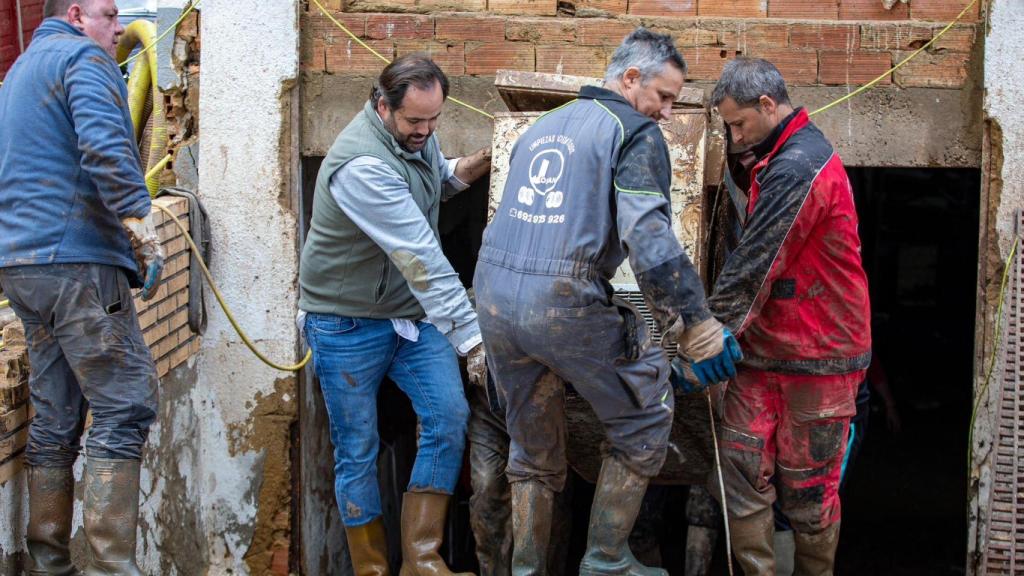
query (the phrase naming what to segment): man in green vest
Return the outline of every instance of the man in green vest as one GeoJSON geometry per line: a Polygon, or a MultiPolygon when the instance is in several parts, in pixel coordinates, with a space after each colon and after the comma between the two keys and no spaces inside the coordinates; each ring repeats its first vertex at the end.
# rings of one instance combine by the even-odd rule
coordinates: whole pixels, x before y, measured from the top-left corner
{"type": "Polygon", "coordinates": [[[403,561],[401,576],[438,576],[452,574],[438,554],[448,503],[460,472],[469,412],[456,354],[466,356],[471,380],[482,381],[486,371],[479,327],[464,287],[440,248],[438,232],[439,205],[490,170],[490,148],[459,159],[445,160],[434,134],[448,93],[448,80],[438,66],[425,55],[403,56],[386,67],[375,84],[370,100],[337,138],[321,166],[315,188],[311,226],[301,257],[299,307],[305,317],[302,323],[326,402],[335,457],[335,494],[346,530],[351,559],[357,576],[389,574],[376,467],[378,444],[376,396],[382,379],[387,375],[410,399],[420,424],[417,455],[402,506],[401,535],[403,561]]]}

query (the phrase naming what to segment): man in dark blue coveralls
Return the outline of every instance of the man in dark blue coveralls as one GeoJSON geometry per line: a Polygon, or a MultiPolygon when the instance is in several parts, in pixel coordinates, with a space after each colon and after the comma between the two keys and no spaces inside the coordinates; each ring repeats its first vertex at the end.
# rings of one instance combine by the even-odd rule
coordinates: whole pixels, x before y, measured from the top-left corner
{"type": "Polygon", "coordinates": [[[541,117],[515,144],[501,204],[484,237],[474,281],[480,325],[489,366],[495,378],[496,403],[503,407],[511,442],[507,475],[512,487],[514,548],[513,575],[544,574],[553,497],[563,487],[566,477],[564,383],[568,380],[589,403],[606,429],[605,455],[592,508],[586,553],[579,574],[661,575],[663,570],[644,567],[630,553],[627,542],[649,480],[664,463],[674,406],[666,354],[652,343],[637,310],[613,297],[609,280],[627,255],[642,292],[664,334],[707,380],[725,380],[739,351],[732,336],[710,315],[699,276],[672,231],[669,193],[671,174],[668,149],[656,121],[668,118],[684,82],[685,64],[669,37],[639,28],[626,38],[616,51],[606,73],[605,88],[583,87],[577,99],[541,117]]]}

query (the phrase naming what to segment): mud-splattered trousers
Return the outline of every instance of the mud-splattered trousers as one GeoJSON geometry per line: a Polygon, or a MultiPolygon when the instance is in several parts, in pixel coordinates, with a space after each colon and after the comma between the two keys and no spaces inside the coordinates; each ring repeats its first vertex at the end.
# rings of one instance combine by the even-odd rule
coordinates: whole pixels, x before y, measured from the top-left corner
{"type": "Polygon", "coordinates": [[[25,329],[31,366],[29,382],[31,399],[37,414],[30,426],[25,458],[30,466],[67,467],[73,464],[81,448],[80,441],[87,411],[91,408],[93,419],[86,441],[86,455],[101,458],[138,460],[157,410],[157,377],[151,353],[142,336],[125,272],[118,267],[98,264],[56,264],[5,268],[0,269],[0,285],[25,329]]]}
{"type": "Polygon", "coordinates": [[[420,424],[417,453],[407,490],[443,494],[453,493],[461,466],[469,413],[456,354],[449,342],[433,325],[422,321],[416,323],[420,335],[415,342],[399,337],[392,321],[312,313],[306,316],[305,336],[313,352],[314,367],[322,389],[328,414],[335,461],[335,494],[345,526],[362,526],[383,514],[377,476],[379,438],[377,420],[377,396],[382,379],[387,376],[409,397],[420,424]]]}
{"type": "Polygon", "coordinates": [[[803,109],[797,109],[763,145],[764,152],[748,173],[731,174],[734,182],[751,182],[746,206],[733,200],[740,226],[739,237],[716,282],[709,302],[712,312],[738,336],[746,356],[735,380],[727,385],[720,438],[729,515],[732,519],[765,518],[776,496],[797,533],[816,534],[840,520],[838,488],[850,417],[854,416],[856,392],[870,361],[870,317],[867,282],[861,263],[856,211],[849,181],[839,157],[803,109]]]}
{"type": "Polygon", "coordinates": [[[621,96],[602,88],[584,87],[576,100],[540,117],[514,145],[501,203],[485,233],[474,280],[481,331],[511,440],[508,473],[509,481],[536,479],[558,492],[566,476],[564,382],[569,382],[587,400],[606,429],[606,452],[639,475],[655,476],[664,461],[674,402],[668,381],[668,363],[663,350],[651,344],[646,328],[633,307],[612,301],[609,279],[627,256],[648,306],[665,334],[709,318],[700,279],[672,231],[669,196],[671,173],[668,150],[658,124],[634,110],[621,96]]]}
{"type": "MultiPolygon", "coordinates": [[[[513,538],[510,484],[505,475],[508,460],[510,439],[502,417],[491,411],[485,389],[474,385],[468,392],[470,415],[468,432],[470,473],[473,493],[470,499],[470,518],[481,576],[508,576],[511,572],[513,538]]],[[[570,482],[563,491],[555,495],[549,548],[547,572],[550,576],[560,576],[564,573],[571,532],[571,505],[572,491],[570,482]]]]}

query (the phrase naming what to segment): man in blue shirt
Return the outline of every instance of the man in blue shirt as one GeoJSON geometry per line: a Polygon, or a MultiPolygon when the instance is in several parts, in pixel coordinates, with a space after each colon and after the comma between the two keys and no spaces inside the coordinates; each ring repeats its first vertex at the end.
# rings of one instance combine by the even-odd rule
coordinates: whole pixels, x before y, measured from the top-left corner
{"type": "Polygon", "coordinates": [[[27,536],[34,574],[77,574],[68,552],[73,502],[72,466],[78,455],[87,409],[92,409],[93,421],[86,444],[84,527],[93,560],[92,571],[105,574],[141,574],[135,560],[140,455],[157,408],[157,377],[150,352],[141,335],[130,288],[142,288],[143,298],[152,298],[158,287],[164,257],[150,215],[150,204],[127,106],[127,90],[114,56],[121,28],[114,0],[46,0],[43,20],[29,47],[8,72],[0,96],[0,286],[25,329],[31,366],[30,391],[36,415],[30,427],[26,451],[30,515],[27,536]]]}

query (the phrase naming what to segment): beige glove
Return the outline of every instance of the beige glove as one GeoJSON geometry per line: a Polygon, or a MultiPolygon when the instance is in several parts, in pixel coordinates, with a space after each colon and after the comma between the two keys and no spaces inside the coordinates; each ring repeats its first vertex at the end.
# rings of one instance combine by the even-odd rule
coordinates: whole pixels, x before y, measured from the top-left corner
{"type": "Polygon", "coordinates": [[[159,286],[164,264],[164,253],[150,213],[143,218],[127,218],[120,221],[128,234],[135,257],[139,273],[143,280],[142,300],[150,300],[155,295],[159,286]]]}
{"type": "Polygon", "coordinates": [[[680,336],[678,340],[678,352],[692,362],[698,362],[712,358],[722,353],[724,346],[724,328],[722,324],[712,317],[693,326],[687,327],[680,336]]]}
{"type": "Polygon", "coordinates": [[[467,353],[467,372],[471,383],[480,386],[485,386],[486,382],[487,368],[483,343],[479,343],[467,353]]]}

